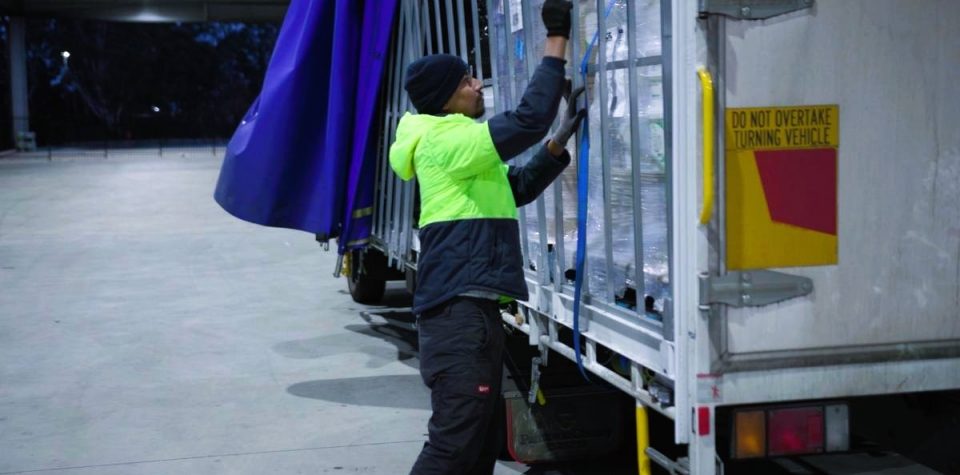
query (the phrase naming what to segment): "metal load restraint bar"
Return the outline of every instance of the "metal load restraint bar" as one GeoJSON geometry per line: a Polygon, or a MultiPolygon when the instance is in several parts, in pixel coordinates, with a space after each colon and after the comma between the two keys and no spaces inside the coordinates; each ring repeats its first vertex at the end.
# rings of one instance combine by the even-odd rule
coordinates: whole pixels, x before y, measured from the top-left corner
{"type": "MultiPolygon", "coordinates": [[[[626,19],[626,58],[609,60],[607,41],[599,41],[594,62],[588,65],[588,73],[597,80],[596,72],[604,72],[594,90],[599,93],[599,114],[595,113],[590,119],[599,123],[601,133],[594,137],[594,148],[601,151],[602,199],[602,220],[597,226],[602,231],[602,248],[590,246],[602,255],[602,259],[591,259],[592,271],[600,270],[606,281],[602,288],[595,289],[591,304],[618,308],[628,305],[637,319],[650,321],[645,300],[647,279],[644,234],[644,206],[654,206],[643,199],[649,193],[660,193],[662,207],[653,210],[664,229],[668,227],[669,191],[669,160],[665,160],[662,175],[655,177],[642,171],[643,147],[655,146],[668,157],[668,115],[661,128],[663,135],[649,140],[641,128],[649,116],[641,116],[639,92],[643,90],[637,68],[660,67],[661,79],[670,77],[660,53],[639,57],[639,44],[637,2],[596,0],[596,8],[602,11],[610,6],[621,10],[620,16],[626,19]],[[610,158],[614,152],[609,128],[614,121],[609,84],[617,70],[627,69],[626,88],[618,84],[616,98],[622,100],[625,90],[629,105],[629,128],[625,142],[629,139],[629,176],[617,173],[611,167],[610,158]],[[623,234],[613,236],[614,225],[630,221],[633,242],[629,246],[633,255],[626,272],[632,267],[634,275],[620,281],[617,271],[624,263],[616,263],[616,256],[614,239],[625,241],[623,234]],[[656,191],[646,190],[643,183],[652,179],[658,182],[656,191]],[[615,208],[613,203],[620,194],[630,198],[615,208]],[[620,189],[613,185],[614,174],[618,177],[620,189]],[[622,294],[633,291],[635,298],[622,294]]],[[[520,209],[523,251],[526,263],[534,264],[534,269],[527,267],[528,276],[539,284],[552,286],[554,291],[563,291],[567,282],[563,275],[566,267],[569,244],[564,241],[564,195],[560,186],[555,185],[537,200],[535,209],[520,209]],[[546,198],[553,198],[553,227],[549,226],[546,198]],[[548,243],[549,229],[554,231],[554,243],[548,243]]],[[[509,91],[496,91],[498,109],[515,105],[522,81],[518,80],[514,66],[525,66],[526,74],[531,76],[539,56],[534,47],[540,41],[533,25],[541,1],[493,1],[488,1],[492,51],[508,52],[507,59],[500,56],[492,58],[491,64],[495,67],[505,62],[509,91]],[[520,18],[523,31],[510,32],[512,16],[520,18]],[[520,4],[520,16],[512,10],[520,4]]],[[[655,290],[659,312],[666,321],[672,318],[667,300],[666,279],[669,274],[668,258],[661,261],[663,282],[655,290]]],[[[579,50],[584,41],[579,26],[572,31],[572,49],[579,50]]],[[[667,228],[661,241],[653,244],[666,256],[669,251],[669,232],[667,228]]],[[[656,86],[663,99],[663,109],[668,112],[669,97],[662,81],[656,86]]],[[[662,25],[663,18],[647,18],[646,22],[653,30],[662,25]]],[[[604,15],[597,15],[599,31],[606,31],[608,24],[604,15]]],[[[574,15],[581,19],[583,1],[575,2],[574,15]]],[[[669,38],[660,38],[661,50],[669,51],[669,38]]],[[[660,8],[661,17],[669,15],[669,1],[667,5],[660,8]]],[[[549,302],[535,302],[544,311],[549,311],[549,302]]],[[[495,88],[501,83],[498,76],[493,77],[495,88]]],[[[624,111],[622,101],[617,111],[624,111]]]]}
{"type": "MultiPolygon", "coordinates": [[[[590,75],[601,73],[599,89],[599,118],[590,118],[600,122],[599,134],[591,134],[592,149],[600,150],[603,201],[601,227],[604,231],[602,262],[606,286],[601,289],[594,289],[595,295],[605,295],[605,303],[615,305],[633,303],[619,293],[624,289],[635,291],[634,312],[641,320],[647,317],[645,297],[649,292],[644,283],[647,279],[646,264],[665,265],[666,235],[651,243],[645,242],[645,220],[653,218],[665,231],[669,208],[665,204],[665,183],[669,181],[665,158],[663,172],[658,176],[643,171],[645,149],[661,149],[668,158],[665,133],[659,137],[641,133],[641,124],[645,122],[651,132],[658,118],[653,112],[641,112],[639,100],[644,93],[653,89],[643,87],[638,73],[640,68],[660,67],[661,77],[667,76],[660,54],[652,54],[648,46],[647,56],[638,57],[640,35],[636,7],[650,2],[627,2],[619,0],[606,3],[598,0],[596,9],[606,8],[612,15],[598,15],[598,30],[612,35],[597,44],[598,56],[587,68],[590,75]],[[624,263],[615,263],[617,254],[625,251],[622,230],[612,233],[630,212],[632,221],[632,250],[634,276],[618,275],[616,269],[624,263]],[[624,152],[613,147],[625,139],[629,140],[629,176],[619,172],[620,165],[613,169],[611,162],[624,152]],[[616,134],[617,122],[622,123],[623,106],[621,100],[624,89],[627,93],[629,112],[629,138],[616,134]],[[623,34],[624,9],[626,14],[626,58],[622,58],[623,48],[617,37],[623,34]],[[652,263],[645,262],[645,252],[650,252],[649,246],[661,251],[652,263]],[[626,78],[618,77],[617,70],[627,69],[626,78]],[[648,202],[645,197],[661,197],[655,202],[648,202]],[[626,89],[616,82],[626,79],[626,89]],[[629,180],[629,188],[623,187],[625,179],[629,180]],[[614,281],[623,278],[627,281],[614,281]]],[[[659,85],[651,79],[650,85],[654,85],[665,104],[669,101],[659,85]]],[[[666,300],[667,291],[653,289],[652,296],[666,300]]],[[[652,22],[647,18],[647,24],[654,23],[659,26],[659,17],[652,22]]],[[[656,102],[655,97],[649,97],[647,101],[656,102]]],[[[660,36],[661,45],[668,43],[660,36]]],[[[655,227],[646,231],[659,232],[655,227]]],[[[596,264],[596,259],[591,259],[590,264],[596,264]]]]}
{"type": "MultiPolygon", "coordinates": [[[[649,319],[645,307],[644,260],[644,181],[646,177],[641,168],[643,139],[641,126],[649,116],[641,116],[639,68],[660,66],[664,115],[661,147],[665,156],[663,176],[659,177],[663,192],[663,209],[654,210],[664,214],[667,228],[664,248],[669,252],[669,179],[670,174],[669,119],[669,65],[663,61],[670,51],[669,23],[670,7],[668,0],[660,1],[660,17],[645,19],[650,28],[660,27],[660,52],[640,57],[637,2],[614,0],[610,3],[626,11],[627,57],[608,60],[606,40],[596,46],[599,54],[587,68],[589,75],[601,74],[598,89],[600,114],[589,119],[600,122],[600,133],[593,136],[595,150],[599,150],[603,188],[602,224],[603,260],[590,263],[601,266],[610,277],[614,266],[612,225],[616,218],[611,207],[613,171],[609,159],[612,153],[608,128],[612,120],[608,82],[616,70],[627,69],[627,87],[617,89],[628,91],[630,187],[627,191],[632,209],[633,255],[636,276],[631,286],[636,292],[636,304],[629,310],[617,304],[616,283],[609,279],[593,298],[584,305],[584,320],[588,322],[601,315],[584,335],[588,369],[608,380],[622,377],[611,371],[600,373],[596,366],[594,351],[598,342],[623,354],[650,356],[640,358],[641,365],[661,371],[662,343],[673,339],[668,290],[663,296],[663,324],[649,319]],[[640,335],[659,335],[660,346],[644,336],[644,351],[637,352],[599,336],[617,334],[621,324],[634,330],[618,333],[640,335]]],[[[547,251],[547,214],[543,196],[537,200],[535,228],[522,222],[525,262],[536,262],[536,272],[527,269],[528,283],[539,285],[539,290],[531,289],[530,309],[537,309],[554,322],[570,326],[569,308],[557,308],[556,296],[550,301],[543,296],[560,293],[564,302],[573,292],[563,276],[568,246],[564,244],[564,195],[558,185],[554,189],[546,191],[554,198],[555,259],[552,266],[547,251]],[[534,233],[541,239],[540,254],[530,255],[534,233]],[[549,306],[541,308],[545,300],[549,306]]],[[[516,102],[518,84],[514,74],[513,57],[521,50],[528,74],[533,74],[535,56],[532,46],[540,39],[532,37],[531,21],[542,2],[519,2],[488,0],[492,51],[508,51],[507,72],[508,91],[496,91],[497,104],[508,107],[516,102]],[[511,10],[518,2],[521,6],[525,33],[510,32],[511,10]],[[522,49],[516,47],[518,38],[525,40],[522,49]]],[[[584,41],[579,27],[572,30],[571,46],[578,61],[584,41]]],[[[551,342],[550,347],[565,347],[564,354],[572,359],[575,355],[555,338],[547,334],[539,337],[551,342]]],[[[582,19],[584,1],[575,1],[574,16],[582,19]]],[[[604,15],[597,15],[598,31],[607,31],[604,15]]],[[[602,12],[608,6],[604,0],[595,0],[597,10],[602,12]]],[[[493,82],[496,88],[502,79],[495,69],[493,82]]],[[[621,379],[614,384],[622,388],[633,383],[621,379]]],[[[495,57],[490,64],[495,68],[504,59],[495,57]]],[[[629,392],[637,396],[642,384],[629,392]]]]}

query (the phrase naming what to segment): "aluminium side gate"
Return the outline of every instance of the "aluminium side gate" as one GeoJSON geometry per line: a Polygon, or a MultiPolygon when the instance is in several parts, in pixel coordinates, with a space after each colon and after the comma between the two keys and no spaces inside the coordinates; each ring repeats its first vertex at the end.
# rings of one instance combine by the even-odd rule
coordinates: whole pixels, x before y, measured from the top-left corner
{"type": "MultiPolygon", "coordinates": [[[[531,344],[550,348],[574,361],[574,348],[559,337],[562,330],[574,328],[574,265],[577,236],[577,199],[587,191],[586,258],[579,323],[583,345],[582,358],[585,369],[634,397],[638,402],[677,421],[677,431],[688,429],[689,421],[675,418],[673,386],[677,376],[671,286],[672,229],[671,214],[671,59],[671,0],[575,0],[567,69],[575,87],[586,84],[589,107],[588,140],[580,132],[568,147],[575,161],[535,202],[520,209],[521,241],[530,299],[521,306],[526,317],[519,327],[513,317],[504,320],[528,333],[531,344]],[[577,183],[577,166],[589,163],[589,183],[577,183]],[[599,362],[598,356],[612,353],[619,357],[599,362]]],[[[405,65],[426,54],[453,53],[473,65],[476,77],[483,81],[488,116],[515,107],[542,54],[545,31],[538,15],[544,0],[401,0],[396,37],[388,64],[383,95],[383,115],[372,244],[387,255],[391,264],[402,269],[415,269],[419,245],[416,233],[416,185],[399,179],[390,169],[387,157],[401,115],[414,110],[402,88],[405,65]]],[[[533,155],[532,149],[514,159],[516,163],[524,163],[533,155]]]]}
{"type": "MultiPolygon", "coordinates": [[[[589,141],[584,143],[582,133],[570,148],[578,163],[589,162],[585,287],[579,323],[584,341],[584,365],[588,370],[672,418],[670,387],[673,376],[673,333],[669,278],[670,233],[669,86],[670,79],[669,54],[669,2],[657,0],[574,1],[574,26],[571,37],[568,73],[576,86],[586,84],[589,103],[589,141]],[[605,365],[597,361],[598,345],[627,359],[619,364],[605,365]],[[585,145],[590,149],[585,158],[580,156],[585,145]]],[[[573,165],[535,203],[521,209],[520,217],[528,285],[531,293],[524,330],[531,335],[531,343],[544,344],[574,360],[574,350],[557,339],[560,327],[573,328],[573,283],[571,277],[577,240],[576,217],[577,196],[584,190],[573,165]]],[[[542,54],[543,27],[539,19],[540,0],[488,2],[494,97],[498,111],[514,107],[542,54]]],[[[532,155],[531,151],[517,158],[521,163],[532,155]]]]}
{"type": "Polygon", "coordinates": [[[416,254],[420,251],[416,228],[418,213],[415,180],[403,182],[390,169],[388,155],[390,145],[395,138],[397,124],[404,113],[416,111],[403,89],[405,66],[424,55],[443,53],[456,55],[475,68],[475,75],[486,84],[490,82],[484,75],[486,39],[481,40],[481,17],[485,11],[484,0],[400,0],[396,32],[387,65],[381,103],[382,119],[376,176],[375,209],[371,239],[371,244],[385,253],[390,264],[402,270],[416,268],[416,254]]]}

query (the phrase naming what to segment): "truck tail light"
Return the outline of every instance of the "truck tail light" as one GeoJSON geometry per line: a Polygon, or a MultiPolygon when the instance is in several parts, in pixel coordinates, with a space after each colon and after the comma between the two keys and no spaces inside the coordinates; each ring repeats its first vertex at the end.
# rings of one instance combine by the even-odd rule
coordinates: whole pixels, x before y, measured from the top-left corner
{"type": "Polygon", "coordinates": [[[827,452],[849,451],[850,447],[849,409],[846,404],[825,405],[826,446],[825,448],[827,452]]]}
{"type": "Polygon", "coordinates": [[[733,457],[739,459],[842,451],[849,450],[849,411],[846,404],[831,404],[825,405],[755,408],[735,410],[733,420],[733,457]]]}
{"type": "Polygon", "coordinates": [[[769,423],[768,438],[768,456],[774,456],[822,452],[824,448],[824,421],[823,406],[819,407],[808,407],[772,410],[768,412],[769,423]]]}
{"type": "Polygon", "coordinates": [[[745,411],[737,412],[735,416],[735,430],[736,436],[735,449],[734,458],[747,458],[764,457],[766,453],[765,421],[766,415],[764,411],[757,410],[755,411],[745,411]]]}

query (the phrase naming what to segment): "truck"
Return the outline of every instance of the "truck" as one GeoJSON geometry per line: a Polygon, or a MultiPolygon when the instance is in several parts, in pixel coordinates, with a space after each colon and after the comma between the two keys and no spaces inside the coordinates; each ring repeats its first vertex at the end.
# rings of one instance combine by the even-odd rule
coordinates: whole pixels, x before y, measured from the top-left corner
{"type": "MultiPolygon", "coordinates": [[[[650,473],[651,464],[671,473],[737,473],[751,461],[794,456],[848,454],[861,449],[866,436],[897,448],[957,440],[955,414],[936,427],[908,415],[904,407],[939,408],[957,404],[960,387],[960,106],[954,87],[960,75],[960,2],[943,0],[575,0],[567,70],[574,87],[586,85],[590,114],[571,151],[575,163],[535,202],[520,209],[521,237],[529,299],[504,312],[504,325],[529,351],[516,366],[532,366],[512,397],[535,408],[543,397],[538,378],[564,363],[632,401],[640,473],[650,473]],[[670,422],[673,449],[648,445],[648,413],[670,422]]],[[[513,108],[540,58],[544,31],[538,17],[542,0],[400,0],[373,133],[378,140],[373,224],[367,247],[349,251],[343,267],[355,301],[377,302],[388,280],[402,279],[413,290],[418,257],[416,183],[398,180],[386,158],[400,117],[413,109],[402,88],[405,64],[428,53],[454,53],[472,65],[485,86],[488,114],[513,108]]],[[[926,463],[940,471],[960,473],[955,453],[926,463]]],[[[539,454],[545,459],[564,457],[562,443],[539,454]]]]}

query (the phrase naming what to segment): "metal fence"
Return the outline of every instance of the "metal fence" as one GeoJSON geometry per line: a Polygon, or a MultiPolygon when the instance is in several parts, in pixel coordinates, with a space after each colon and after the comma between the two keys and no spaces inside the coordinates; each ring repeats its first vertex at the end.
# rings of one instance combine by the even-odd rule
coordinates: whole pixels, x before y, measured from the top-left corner
{"type": "Polygon", "coordinates": [[[140,156],[170,157],[175,156],[194,156],[204,154],[223,155],[227,139],[212,132],[205,137],[183,138],[172,136],[171,126],[150,128],[142,121],[133,120],[110,127],[95,121],[86,122],[65,117],[50,117],[32,116],[13,118],[22,121],[28,131],[18,133],[13,139],[12,148],[20,157],[33,158],[100,158],[140,156]]]}
{"type": "Polygon", "coordinates": [[[25,159],[64,160],[87,159],[154,158],[183,158],[222,157],[226,149],[227,139],[160,139],[156,140],[142,140],[81,142],[56,146],[48,145],[29,150],[10,150],[0,155],[0,159],[13,158],[25,159]]]}

